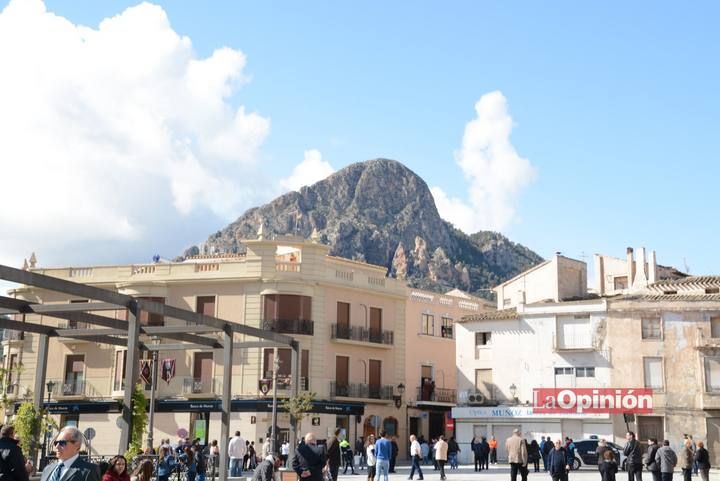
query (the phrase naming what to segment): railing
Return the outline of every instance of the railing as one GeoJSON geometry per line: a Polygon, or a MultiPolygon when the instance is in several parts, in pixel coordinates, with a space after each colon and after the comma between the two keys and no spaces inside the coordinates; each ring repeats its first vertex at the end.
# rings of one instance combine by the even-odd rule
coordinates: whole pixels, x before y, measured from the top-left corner
{"type": "Polygon", "coordinates": [[[457,392],[455,389],[422,387],[418,387],[416,391],[416,401],[428,401],[455,404],[457,399],[457,392]]]}
{"type": "Polygon", "coordinates": [[[58,329],[85,329],[92,328],[86,322],[70,320],[58,321],[58,329]]]}
{"type": "MultiPolygon", "coordinates": [[[[277,381],[277,388],[281,390],[291,388],[291,376],[287,375],[280,375],[279,373],[277,381]]],[[[305,377],[300,377],[298,389],[302,391],[306,391],[309,390],[309,379],[305,377]]],[[[268,380],[272,380],[273,375],[271,370],[264,373],[264,377],[263,381],[268,380]]]]}
{"type": "Polygon", "coordinates": [[[22,340],[23,338],[23,333],[19,331],[16,331],[6,329],[2,331],[1,341],[15,341],[22,340]]]}
{"type": "Polygon", "coordinates": [[[263,330],[267,330],[280,333],[289,334],[313,335],[314,331],[314,324],[312,320],[292,320],[275,319],[271,320],[264,320],[262,325],[263,330]]]}
{"type": "Polygon", "coordinates": [[[196,264],[195,265],[195,272],[207,272],[218,271],[219,269],[219,263],[198,263],[196,264]]]}
{"type": "Polygon", "coordinates": [[[82,380],[65,381],[59,380],[52,380],[47,383],[53,383],[50,392],[53,397],[70,396],[84,396],[86,393],[86,382],[82,380]]]}
{"type": "Polygon", "coordinates": [[[558,339],[557,334],[553,334],[553,349],[555,352],[562,351],[591,351],[599,349],[591,333],[586,333],[588,334],[574,336],[569,339],[558,339]]]}
{"type": "Polygon", "coordinates": [[[155,268],[157,267],[153,264],[148,264],[150,265],[133,265],[131,269],[131,275],[147,274],[151,274],[155,273],[155,268]]]}
{"type": "Polygon", "coordinates": [[[201,378],[183,378],[183,395],[192,394],[215,394],[215,385],[214,378],[209,378],[205,379],[201,378]]]}
{"type": "Polygon", "coordinates": [[[86,277],[91,277],[93,272],[93,268],[70,268],[69,273],[69,277],[73,278],[86,277]]]}
{"type": "Polygon", "coordinates": [[[347,326],[336,324],[332,324],[331,335],[331,339],[341,339],[380,344],[391,345],[394,343],[394,332],[392,331],[367,328],[360,326],[347,326]]]}
{"type": "Polygon", "coordinates": [[[332,397],[342,397],[361,398],[372,399],[393,400],[393,386],[389,385],[372,385],[355,383],[343,384],[339,384],[332,381],[330,389],[332,397]]]}
{"type": "Polygon", "coordinates": [[[276,264],[276,272],[288,272],[299,273],[301,270],[301,264],[298,262],[281,262],[277,261],[276,264]]]}

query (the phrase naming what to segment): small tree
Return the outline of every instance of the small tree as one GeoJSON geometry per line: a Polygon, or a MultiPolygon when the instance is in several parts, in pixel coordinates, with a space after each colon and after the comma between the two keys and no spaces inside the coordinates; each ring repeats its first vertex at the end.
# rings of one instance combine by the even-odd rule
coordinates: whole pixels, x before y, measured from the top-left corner
{"type": "MultiPolygon", "coordinates": [[[[317,394],[313,392],[304,391],[295,396],[283,400],[280,405],[280,409],[289,412],[291,425],[294,422],[296,426],[296,434],[301,433],[302,420],[309,414],[312,409],[314,400],[317,394]]],[[[296,440],[292,440],[293,444],[296,440]]]]}
{"type": "Polygon", "coordinates": [[[138,453],[142,452],[142,442],[144,433],[147,431],[148,415],[146,409],[147,400],[142,386],[139,383],[134,386],[132,398],[132,421],[131,440],[125,455],[128,460],[134,458],[138,453]]]}
{"type": "Polygon", "coordinates": [[[22,451],[24,455],[27,459],[35,459],[37,453],[38,439],[40,435],[44,433],[43,419],[44,415],[42,411],[36,410],[31,402],[23,402],[19,407],[15,415],[13,423],[16,435],[19,437],[22,451]]]}

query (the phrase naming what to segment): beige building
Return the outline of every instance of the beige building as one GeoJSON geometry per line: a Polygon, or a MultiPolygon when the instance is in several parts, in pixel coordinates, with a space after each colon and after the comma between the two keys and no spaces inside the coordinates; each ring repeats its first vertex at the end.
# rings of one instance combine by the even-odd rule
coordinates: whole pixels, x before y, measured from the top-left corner
{"type": "MultiPolygon", "coordinates": [[[[670,440],[673,446],[679,446],[685,433],[693,434],[694,440],[704,440],[711,456],[711,464],[716,467],[720,462],[720,276],[703,276],[656,282],[641,292],[609,299],[607,334],[608,343],[612,346],[613,387],[644,387],[653,389],[653,413],[648,415],[637,415],[629,425],[643,441],[651,437],[670,440]]],[[[614,431],[616,437],[622,436],[627,428],[623,416],[616,416],[614,431]]]]}
{"type": "Polygon", "coordinates": [[[455,359],[456,339],[457,335],[456,322],[463,317],[495,309],[489,301],[471,296],[459,290],[453,290],[443,294],[408,288],[406,311],[406,359],[405,363],[406,383],[406,415],[410,433],[430,439],[441,434],[453,435],[454,427],[450,414],[451,408],[455,406],[457,401],[457,383],[455,359]]]}
{"type": "MultiPolygon", "coordinates": [[[[200,257],[176,263],[34,269],[38,273],[79,282],[207,314],[238,323],[292,335],[300,342],[300,389],[316,392],[316,411],[303,421],[302,431],[314,431],[321,440],[337,425],[346,429],[350,438],[383,428],[405,439],[404,421],[394,403],[400,384],[408,385],[405,376],[406,285],[385,277],[386,268],[329,256],[328,247],[312,241],[289,237],[268,240],[246,241],[247,251],[245,255],[200,257]]],[[[119,404],[124,391],[125,349],[72,339],[53,338],[50,342],[47,379],[53,383],[49,406],[61,424],[74,424],[83,430],[92,426],[97,434],[92,444],[92,452],[103,454],[117,451],[119,404]]],[[[212,351],[160,351],[160,366],[175,361],[174,377],[168,381],[158,380],[154,438],[156,445],[162,437],[174,439],[185,432],[204,441],[220,438],[220,380],[223,374],[222,350],[212,351]]],[[[260,390],[260,380],[272,378],[273,349],[236,349],[233,371],[231,431],[240,430],[245,438],[257,442],[268,434],[271,424],[268,399],[260,390]]],[[[9,395],[21,398],[34,384],[37,336],[30,333],[20,336],[11,332],[3,342],[6,367],[21,362],[25,369],[6,382],[9,395]]],[[[88,299],[68,299],[40,290],[20,287],[10,295],[39,303],[87,303],[88,299]]],[[[279,349],[279,397],[289,395],[290,349],[279,349]]],[[[145,313],[140,322],[147,325],[178,325],[179,321],[145,313]]],[[[40,323],[68,328],[86,328],[82,324],[42,317],[40,323]]],[[[289,423],[286,415],[279,415],[280,437],[286,436],[289,423]]],[[[125,311],[99,313],[125,320],[125,311]]]]}

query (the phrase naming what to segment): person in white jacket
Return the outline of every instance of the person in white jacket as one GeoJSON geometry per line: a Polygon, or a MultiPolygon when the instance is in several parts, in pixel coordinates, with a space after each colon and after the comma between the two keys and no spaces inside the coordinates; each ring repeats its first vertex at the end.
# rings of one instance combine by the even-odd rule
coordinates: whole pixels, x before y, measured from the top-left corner
{"type": "Polygon", "coordinates": [[[243,460],[246,453],[246,444],[244,439],[240,435],[240,431],[236,431],[235,436],[230,439],[228,447],[228,455],[230,459],[230,477],[241,477],[243,460]]]}

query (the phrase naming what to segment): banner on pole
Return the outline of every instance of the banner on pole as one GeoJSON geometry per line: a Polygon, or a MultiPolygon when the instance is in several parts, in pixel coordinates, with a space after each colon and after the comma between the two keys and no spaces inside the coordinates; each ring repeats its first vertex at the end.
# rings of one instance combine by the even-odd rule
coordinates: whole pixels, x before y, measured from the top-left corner
{"type": "Polygon", "coordinates": [[[170,382],[175,376],[175,369],[176,363],[175,359],[167,358],[162,361],[162,368],[161,377],[168,385],[170,382]]]}
{"type": "Polygon", "coordinates": [[[149,360],[140,360],[140,368],[139,377],[142,382],[146,384],[151,384],[152,380],[151,361],[149,360]]]}

